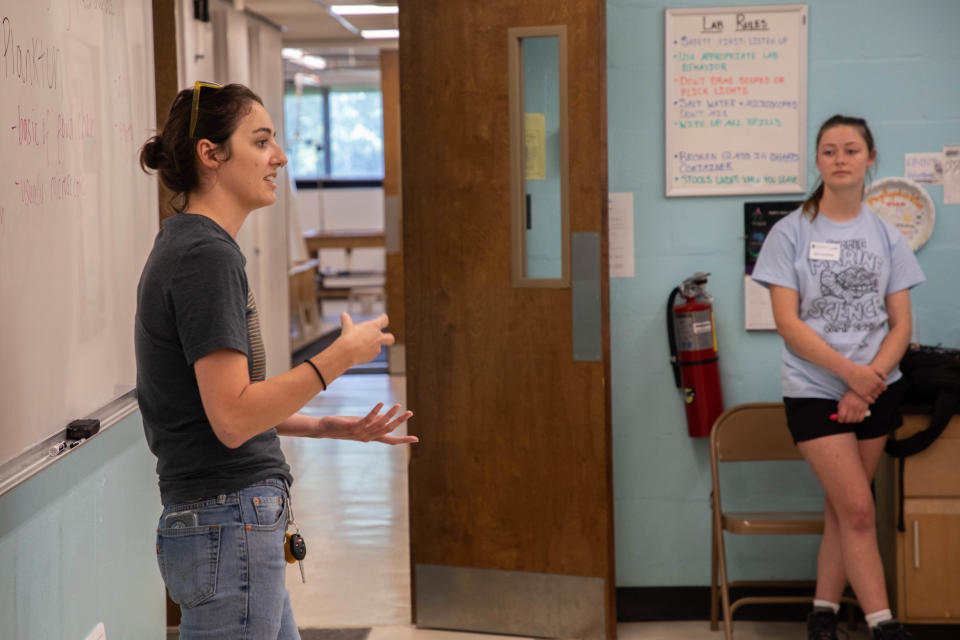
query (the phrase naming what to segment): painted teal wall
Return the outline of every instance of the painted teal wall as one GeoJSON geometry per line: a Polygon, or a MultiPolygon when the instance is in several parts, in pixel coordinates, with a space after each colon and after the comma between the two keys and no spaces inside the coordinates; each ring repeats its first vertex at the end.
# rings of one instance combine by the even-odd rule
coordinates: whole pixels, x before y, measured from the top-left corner
{"type": "Polygon", "coordinates": [[[155,530],[161,504],[155,474],[155,459],[146,446],[138,411],[0,498],[0,637],[21,640],[83,640],[102,620],[108,640],[163,640],[166,627],[165,596],[155,557],[155,530]]]}
{"type": "MultiPolygon", "coordinates": [[[[727,407],[748,401],[779,401],[779,337],[772,332],[748,333],[743,329],[743,203],[748,200],[796,199],[789,196],[664,197],[664,9],[723,5],[715,1],[677,0],[669,4],[648,0],[607,0],[609,191],[634,193],[636,277],[611,281],[612,376],[617,576],[618,586],[709,585],[709,457],[706,441],[687,438],[682,401],[673,385],[665,328],[666,298],[673,287],[697,270],[712,272],[708,289],[714,295],[724,396],[727,407]]],[[[807,95],[809,176],[816,176],[812,143],[821,122],[835,113],[865,116],[871,125],[880,152],[875,178],[904,175],[904,153],[941,151],[943,144],[959,144],[960,64],[960,3],[953,0],[809,0],[808,85],[807,95]]],[[[943,205],[943,187],[927,186],[937,208],[934,236],[917,255],[929,281],[913,292],[918,340],[960,347],[960,291],[955,276],[960,260],[960,205],[943,205]]],[[[814,577],[817,538],[736,540],[730,540],[731,578],[814,577]]],[[[744,493],[743,508],[775,504],[819,509],[822,492],[802,463],[789,463],[790,473],[781,465],[762,465],[759,482],[738,474],[724,495],[744,493]]],[[[771,4],[741,0],[742,5],[771,4]]]]}

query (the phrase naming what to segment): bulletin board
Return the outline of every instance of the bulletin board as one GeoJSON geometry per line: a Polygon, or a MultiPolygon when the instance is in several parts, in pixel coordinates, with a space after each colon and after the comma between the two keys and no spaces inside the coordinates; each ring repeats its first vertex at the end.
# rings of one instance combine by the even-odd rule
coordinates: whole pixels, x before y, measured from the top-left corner
{"type": "Polygon", "coordinates": [[[781,5],[686,9],[668,9],[665,13],[665,141],[666,193],[667,197],[749,194],[804,193],[806,187],[807,5],[781,5]]]}

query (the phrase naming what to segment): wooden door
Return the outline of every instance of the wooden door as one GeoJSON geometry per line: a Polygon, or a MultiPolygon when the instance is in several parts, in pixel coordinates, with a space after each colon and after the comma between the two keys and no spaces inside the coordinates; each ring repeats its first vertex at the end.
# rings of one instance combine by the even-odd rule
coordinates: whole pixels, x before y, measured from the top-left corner
{"type": "Polygon", "coordinates": [[[410,508],[414,619],[418,626],[555,637],[614,638],[615,630],[609,367],[609,306],[606,235],[607,174],[606,161],[605,0],[489,0],[419,0],[402,4],[400,15],[401,126],[407,400],[415,415],[410,430],[422,438],[411,450],[410,508]],[[565,25],[568,67],[569,226],[571,237],[571,284],[558,288],[512,286],[508,32],[510,28],[565,25]],[[596,334],[596,357],[575,356],[574,344],[592,329],[596,334]],[[597,320],[586,328],[573,317],[595,314],[597,320]]]}
{"type": "Polygon", "coordinates": [[[400,91],[399,84],[399,52],[395,50],[382,50],[380,56],[380,66],[383,113],[383,131],[384,177],[383,181],[384,209],[386,288],[386,312],[390,319],[390,330],[396,338],[396,343],[389,348],[388,357],[390,374],[403,374],[405,370],[405,340],[403,294],[402,212],[401,203],[400,91]]]}

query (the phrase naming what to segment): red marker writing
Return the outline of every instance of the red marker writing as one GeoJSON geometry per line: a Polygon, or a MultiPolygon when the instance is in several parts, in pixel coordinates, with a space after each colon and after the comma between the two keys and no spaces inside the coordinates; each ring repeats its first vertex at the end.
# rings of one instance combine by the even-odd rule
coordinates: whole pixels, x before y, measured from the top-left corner
{"type": "MultiPolygon", "coordinates": [[[[838,413],[834,413],[829,416],[830,421],[837,421],[838,419],[838,413]]],[[[871,411],[867,410],[865,417],[870,417],[871,415],[871,411]]]]}

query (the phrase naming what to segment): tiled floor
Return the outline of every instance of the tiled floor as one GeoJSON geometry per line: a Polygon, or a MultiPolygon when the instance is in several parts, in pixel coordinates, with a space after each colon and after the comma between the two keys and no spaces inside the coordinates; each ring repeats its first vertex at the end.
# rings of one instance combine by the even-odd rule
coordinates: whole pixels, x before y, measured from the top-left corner
{"type": "MultiPolygon", "coordinates": [[[[308,544],[307,583],[303,584],[295,565],[288,570],[287,581],[298,625],[305,628],[373,627],[368,640],[497,640],[497,636],[416,629],[410,625],[410,603],[406,460],[407,450],[378,444],[284,438],[283,447],[296,477],[292,496],[296,519],[308,544]]],[[[405,396],[405,377],[382,375],[354,375],[341,377],[308,405],[305,413],[353,415],[366,413],[376,402],[403,403],[405,396]]],[[[671,623],[620,623],[617,634],[621,640],[723,640],[722,632],[711,632],[706,621],[671,623]]],[[[805,637],[804,625],[793,623],[739,622],[736,628],[736,640],[800,640],[805,637]]],[[[410,433],[416,433],[415,419],[410,426],[410,433]]],[[[851,640],[858,640],[867,636],[853,634],[851,640]]]]}

